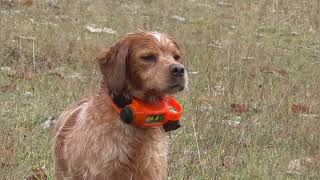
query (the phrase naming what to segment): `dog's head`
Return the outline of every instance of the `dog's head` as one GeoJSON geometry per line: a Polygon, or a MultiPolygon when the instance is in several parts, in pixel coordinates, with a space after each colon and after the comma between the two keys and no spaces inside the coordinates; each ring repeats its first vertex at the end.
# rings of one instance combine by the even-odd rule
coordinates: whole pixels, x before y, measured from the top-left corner
{"type": "Polygon", "coordinates": [[[175,39],[164,34],[156,32],[139,32],[126,35],[108,49],[104,49],[97,58],[103,75],[103,77],[109,91],[119,94],[129,94],[142,99],[148,100],[161,98],[169,94],[173,94],[178,92],[184,90],[187,85],[187,76],[186,71],[182,63],[183,59],[178,45],[175,39]]]}

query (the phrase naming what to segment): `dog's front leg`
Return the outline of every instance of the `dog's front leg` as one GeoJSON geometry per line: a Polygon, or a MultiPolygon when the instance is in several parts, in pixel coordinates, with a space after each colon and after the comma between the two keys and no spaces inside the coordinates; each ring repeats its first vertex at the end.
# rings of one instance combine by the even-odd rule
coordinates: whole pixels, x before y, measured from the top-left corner
{"type": "Polygon", "coordinates": [[[132,180],[167,180],[167,169],[168,165],[167,164],[167,160],[164,158],[154,157],[150,160],[142,161],[139,167],[138,165],[138,169],[139,168],[136,173],[133,174],[133,176],[132,180]]]}

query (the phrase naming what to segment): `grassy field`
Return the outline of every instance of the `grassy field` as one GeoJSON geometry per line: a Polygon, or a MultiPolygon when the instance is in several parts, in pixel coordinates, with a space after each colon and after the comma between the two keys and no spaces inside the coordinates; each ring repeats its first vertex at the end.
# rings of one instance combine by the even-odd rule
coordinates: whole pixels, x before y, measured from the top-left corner
{"type": "Polygon", "coordinates": [[[98,0],[94,1],[82,0],[61,0],[55,5],[49,6],[46,1],[16,0],[0,0],[0,153],[0,179],[44,179],[52,179],[52,163],[50,150],[52,129],[44,129],[41,124],[51,117],[57,117],[71,103],[83,95],[90,95],[96,92],[101,77],[94,60],[100,49],[110,45],[120,36],[126,33],[139,30],[157,30],[175,36],[181,44],[189,71],[190,85],[189,90],[177,96],[186,108],[183,120],[184,127],[171,133],[170,158],[170,180],[237,179],[320,179],[320,4],[319,0],[167,0],[160,1],[150,0],[122,0],[118,1],[98,0]],[[93,26],[100,28],[108,32],[91,32],[93,26]]]}

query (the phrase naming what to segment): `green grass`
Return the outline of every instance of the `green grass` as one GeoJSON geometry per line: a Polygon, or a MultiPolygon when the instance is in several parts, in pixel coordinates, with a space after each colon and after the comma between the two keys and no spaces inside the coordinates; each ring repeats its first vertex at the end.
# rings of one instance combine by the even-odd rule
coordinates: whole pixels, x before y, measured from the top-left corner
{"type": "Polygon", "coordinates": [[[52,130],[43,129],[40,125],[50,116],[57,117],[71,103],[83,95],[95,94],[101,77],[94,61],[95,57],[101,48],[109,46],[123,34],[139,30],[157,30],[175,36],[181,44],[189,71],[190,90],[178,95],[184,106],[183,128],[171,133],[170,158],[170,179],[320,179],[320,121],[319,117],[320,103],[320,0],[250,0],[226,1],[199,0],[173,1],[169,0],[157,1],[150,0],[110,1],[101,0],[93,1],[59,1],[58,8],[50,8],[45,1],[34,1],[31,7],[22,6],[22,1],[0,0],[0,106],[0,179],[21,179],[37,172],[34,168],[40,167],[50,180],[52,176],[52,162],[50,150],[52,130]],[[85,29],[88,24],[112,28],[118,34],[92,33],[85,29]],[[312,112],[304,114],[294,113],[291,109],[292,104],[302,104],[310,107],[312,112]],[[241,113],[235,113],[230,105],[234,104],[246,104],[248,111],[241,113]],[[175,15],[186,18],[185,22],[180,22],[170,18],[175,15]],[[292,165],[292,160],[300,159],[300,164],[292,165]],[[82,78],[72,78],[77,72],[82,78]],[[36,71],[32,71],[35,62],[36,71]],[[20,36],[33,38],[27,39],[20,36]]]}

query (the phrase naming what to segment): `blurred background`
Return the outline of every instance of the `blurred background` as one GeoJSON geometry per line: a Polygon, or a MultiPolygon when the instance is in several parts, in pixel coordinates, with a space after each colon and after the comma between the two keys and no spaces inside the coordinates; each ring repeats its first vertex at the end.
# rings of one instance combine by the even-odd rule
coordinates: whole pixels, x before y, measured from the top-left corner
{"type": "Polygon", "coordinates": [[[169,175],[171,180],[236,179],[320,179],[320,123],[319,119],[320,101],[320,0],[314,0],[130,0],[111,1],[107,0],[48,0],[0,0],[0,179],[42,179],[52,179],[51,138],[53,126],[60,113],[70,104],[84,95],[92,95],[97,91],[101,77],[94,58],[102,48],[109,46],[125,33],[142,30],[156,30],[176,37],[182,48],[190,80],[189,90],[177,96],[184,106],[183,128],[170,133],[169,175]]]}

